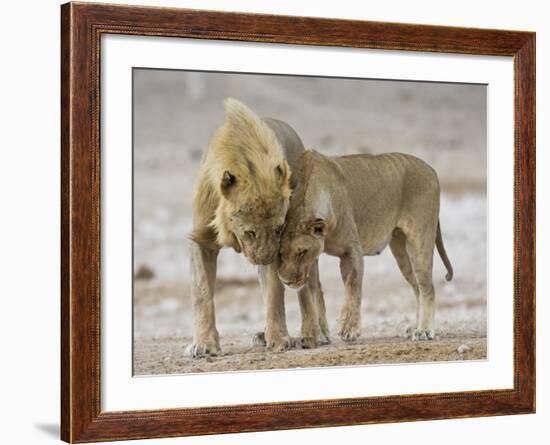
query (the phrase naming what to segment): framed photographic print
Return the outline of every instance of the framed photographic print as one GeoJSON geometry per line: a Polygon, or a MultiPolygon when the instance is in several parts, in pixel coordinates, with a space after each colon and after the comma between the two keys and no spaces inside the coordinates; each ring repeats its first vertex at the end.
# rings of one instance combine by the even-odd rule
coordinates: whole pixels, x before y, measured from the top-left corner
{"type": "Polygon", "coordinates": [[[86,3],[67,3],[61,7],[62,316],[61,435],[69,443],[528,413],[535,411],[535,33],[86,3]]]}

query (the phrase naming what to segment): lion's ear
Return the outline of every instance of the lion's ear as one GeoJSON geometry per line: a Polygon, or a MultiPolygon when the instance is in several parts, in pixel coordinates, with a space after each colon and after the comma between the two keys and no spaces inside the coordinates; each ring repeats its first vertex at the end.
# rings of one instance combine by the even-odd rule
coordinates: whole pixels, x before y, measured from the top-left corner
{"type": "Polygon", "coordinates": [[[287,182],[290,176],[290,169],[286,160],[283,161],[283,162],[275,167],[275,172],[281,184],[283,184],[287,182]]]}
{"type": "Polygon", "coordinates": [[[324,237],[326,234],[327,229],[327,225],[326,221],[320,218],[317,218],[308,225],[308,228],[311,234],[317,237],[324,237]]]}
{"type": "Polygon", "coordinates": [[[222,176],[221,184],[220,186],[222,194],[227,198],[231,191],[234,187],[236,183],[236,177],[228,171],[224,171],[223,175],[222,176]]]}

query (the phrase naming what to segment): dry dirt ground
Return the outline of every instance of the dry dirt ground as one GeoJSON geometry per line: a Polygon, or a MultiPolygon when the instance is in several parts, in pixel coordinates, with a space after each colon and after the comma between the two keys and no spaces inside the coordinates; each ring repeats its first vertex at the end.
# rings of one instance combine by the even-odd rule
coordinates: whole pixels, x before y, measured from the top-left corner
{"type": "MultiPolygon", "coordinates": [[[[486,123],[485,86],[400,82],[321,79],[273,76],[251,76],[170,71],[135,70],[134,75],[134,270],[136,274],[133,297],[134,333],[134,374],[143,375],[283,368],[358,365],[381,363],[485,359],[486,355],[487,275],[486,123]],[[183,354],[193,332],[189,286],[189,234],[191,230],[191,195],[198,164],[211,135],[223,119],[222,100],[229,95],[242,100],[261,115],[284,119],[296,129],[306,145],[328,155],[398,151],[413,154],[429,162],[439,174],[442,190],[440,218],[445,246],[455,270],[455,278],[449,283],[444,280],[445,271],[437,254],[434,259],[434,283],[437,298],[436,325],[438,341],[412,343],[402,335],[414,322],[416,301],[388,249],[378,256],[366,258],[362,310],[363,325],[362,340],[349,346],[332,335],[332,344],[312,350],[297,350],[272,354],[252,345],[252,335],[264,329],[263,303],[256,281],[256,270],[241,256],[224,249],[219,259],[215,305],[223,356],[192,361],[183,354]]],[[[343,292],[337,259],[323,255],[320,266],[331,333],[335,332],[343,292]]],[[[286,292],[287,323],[292,337],[300,334],[300,314],[295,292],[286,292]]]]}
{"type": "MultiPolygon", "coordinates": [[[[135,286],[141,302],[134,312],[137,327],[134,338],[134,375],[149,375],[248,370],[427,362],[485,359],[487,355],[486,322],[486,308],[483,294],[476,293],[476,286],[466,285],[467,278],[457,278],[457,283],[443,281],[443,270],[434,284],[439,291],[437,306],[437,336],[435,341],[412,342],[406,336],[407,329],[414,324],[415,298],[397,270],[391,270],[391,255],[385,250],[380,257],[367,258],[366,263],[374,277],[364,285],[363,324],[362,338],[354,344],[346,344],[335,335],[331,335],[331,343],[312,350],[297,349],[281,353],[268,352],[262,347],[253,345],[252,336],[263,329],[262,301],[259,289],[253,276],[241,279],[220,277],[216,290],[216,308],[218,327],[221,339],[222,356],[192,360],[185,353],[186,346],[191,342],[192,321],[188,288],[157,286],[154,281],[138,280],[135,286]],[[470,288],[469,296],[458,291],[459,287],[470,288]],[[378,267],[375,259],[381,257],[378,267]]],[[[333,259],[326,258],[321,263],[321,272],[325,271],[322,281],[325,292],[328,319],[332,333],[336,331],[336,320],[341,302],[342,286],[334,273],[338,263],[333,259]]],[[[287,291],[286,300],[287,318],[290,336],[298,336],[300,329],[300,312],[294,291],[287,291]]]]}
{"type": "Polygon", "coordinates": [[[183,345],[192,340],[190,337],[167,337],[142,339],[135,353],[135,375],[149,375],[210,372],[296,368],[308,368],[373,364],[410,363],[484,359],[486,355],[486,338],[482,337],[461,335],[444,337],[431,342],[413,342],[402,337],[391,337],[368,339],[363,339],[353,344],[346,344],[336,338],[331,344],[312,350],[297,349],[279,353],[267,352],[264,347],[253,346],[249,335],[243,334],[226,339],[221,356],[193,359],[184,354],[183,345]]]}

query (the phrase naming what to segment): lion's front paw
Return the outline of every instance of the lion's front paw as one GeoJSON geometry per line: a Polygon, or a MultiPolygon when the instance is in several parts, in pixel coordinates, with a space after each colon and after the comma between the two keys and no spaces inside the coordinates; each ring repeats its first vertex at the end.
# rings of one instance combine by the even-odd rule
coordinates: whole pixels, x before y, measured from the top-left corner
{"type": "Polygon", "coordinates": [[[326,345],[331,343],[330,337],[328,333],[329,332],[326,332],[322,331],[320,335],[320,345],[326,345]]]}
{"type": "Polygon", "coordinates": [[[290,336],[286,335],[287,336],[278,336],[271,338],[266,338],[266,346],[268,350],[275,352],[283,352],[292,349],[296,347],[296,340],[290,336]]]}
{"type": "Polygon", "coordinates": [[[214,356],[221,355],[221,349],[218,343],[212,342],[197,342],[187,346],[186,350],[186,354],[194,358],[198,358],[210,356],[214,356]]]}
{"type": "Polygon", "coordinates": [[[320,323],[320,328],[321,332],[320,333],[320,344],[322,345],[326,345],[331,343],[330,336],[330,332],[328,326],[325,319],[325,323],[320,323]]]}
{"type": "Polygon", "coordinates": [[[320,343],[319,341],[320,340],[315,337],[306,337],[302,336],[299,340],[300,347],[303,349],[313,349],[317,347],[320,343]]]}
{"type": "Polygon", "coordinates": [[[354,317],[350,317],[348,318],[344,318],[342,322],[338,331],[338,334],[341,339],[346,342],[353,342],[357,340],[360,336],[361,332],[360,320],[354,317]]]}
{"type": "Polygon", "coordinates": [[[324,345],[330,344],[330,339],[321,332],[318,337],[310,336],[302,336],[299,340],[299,344],[302,349],[313,349],[318,347],[324,345]]]}
{"type": "Polygon", "coordinates": [[[313,349],[317,347],[321,344],[321,330],[317,322],[304,322],[302,327],[302,331],[301,336],[299,339],[299,346],[303,349],[313,349]]]}
{"type": "Polygon", "coordinates": [[[330,343],[330,339],[328,335],[328,328],[325,330],[319,327],[312,327],[314,328],[304,330],[299,340],[299,346],[303,349],[312,349],[317,347],[321,345],[326,345],[330,343]]]}
{"type": "Polygon", "coordinates": [[[357,341],[360,336],[360,329],[358,328],[343,328],[339,330],[338,334],[341,339],[346,342],[353,342],[357,341]]]}
{"type": "Polygon", "coordinates": [[[435,331],[432,329],[416,329],[411,328],[407,329],[407,336],[413,341],[423,341],[432,340],[436,339],[435,331]]]}
{"type": "Polygon", "coordinates": [[[267,346],[267,342],[266,341],[264,332],[257,332],[253,337],[253,345],[258,346],[267,346]]]}

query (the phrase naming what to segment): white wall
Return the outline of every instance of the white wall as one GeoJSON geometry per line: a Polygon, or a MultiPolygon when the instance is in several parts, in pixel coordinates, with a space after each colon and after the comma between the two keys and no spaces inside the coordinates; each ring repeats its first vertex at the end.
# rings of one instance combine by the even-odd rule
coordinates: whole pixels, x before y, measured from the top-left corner
{"type": "MultiPolygon", "coordinates": [[[[0,405],[2,424],[0,435],[3,443],[42,443],[56,440],[59,408],[59,68],[59,0],[28,0],[24,2],[6,2],[2,7],[2,65],[0,69],[1,150],[0,175],[1,220],[0,227],[0,300],[3,304],[1,312],[0,405]]],[[[542,272],[549,262],[550,239],[541,227],[549,215],[548,198],[542,199],[550,187],[550,177],[541,173],[538,183],[538,297],[538,411],[537,415],[380,425],[148,441],[148,443],[239,444],[311,442],[390,443],[396,442],[461,444],[467,442],[489,441],[501,444],[515,443],[528,440],[532,443],[546,443],[550,409],[549,349],[550,325],[545,319],[550,316],[550,280],[542,272]]],[[[486,2],[464,0],[460,2],[421,1],[365,2],[341,0],[322,3],[293,0],[234,0],[136,1],[132,3],[300,15],[323,16],[387,21],[532,30],[537,31],[538,115],[538,166],[540,172],[549,162],[549,129],[543,124],[550,119],[548,78],[550,33],[545,3],[533,0],[486,2]]]]}

